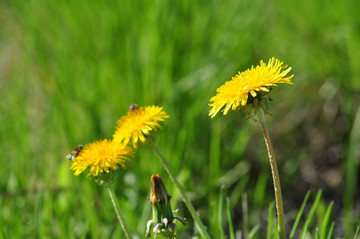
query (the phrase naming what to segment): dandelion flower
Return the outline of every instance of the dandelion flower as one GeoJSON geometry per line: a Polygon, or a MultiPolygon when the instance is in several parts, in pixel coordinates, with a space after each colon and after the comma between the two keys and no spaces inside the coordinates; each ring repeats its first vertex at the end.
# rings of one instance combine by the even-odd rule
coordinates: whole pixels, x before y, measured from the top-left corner
{"type": "Polygon", "coordinates": [[[100,173],[104,172],[108,173],[112,170],[116,170],[120,167],[125,169],[125,162],[130,155],[132,157],[132,148],[123,144],[115,144],[110,140],[104,139],[106,140],[97,141],[93,143],[86,145],[84,149],[80,153],[74,160],[72,164],[71,169],[75,171],[73,174],[77,176],[81,173],[87,168],[89,168],[92,175],[96,176],[100,173]]]}
{"type": "Polygon", "coordinates": [[[232,80],[228,81],[217,89],[217,94],[213,97],[210,100],[212,108],[209,114],[211,118],[215,117],[220,110],[221,110],[225,116],[230,110],[243,109],[248,105],[253,104],[256,106],[257,102],[261,102],[262,97],[270,92],[272,86],[277,86],[276,83],[283,83],[292,84],[291,79],[294,75],[286,76],[290,71],[292,67],[288,67],[274,57],[269,60],[267,64],[260,60],[260,65],[255,67],[253,66],[249,69],[243,72],[239,72],[236,76],[232,77],[232,80]]]}
{"type": "Polygon", "coordinates": [[[156,106],[136,107],[132,107],[132,104],[129,108],[128,114],[119,119],[117,123],[117,128],[113,136],[113,141],[117,143],[122,143],[127,144],[130,142],[136,149],[139,141],[143,143],[146,142],[146,136],[150,135],[151,131],[155,131],[158,129],[163,129],[159,122],[166,122],[165,119],[170,117],[164,112],[162,107],[156,106]]]}

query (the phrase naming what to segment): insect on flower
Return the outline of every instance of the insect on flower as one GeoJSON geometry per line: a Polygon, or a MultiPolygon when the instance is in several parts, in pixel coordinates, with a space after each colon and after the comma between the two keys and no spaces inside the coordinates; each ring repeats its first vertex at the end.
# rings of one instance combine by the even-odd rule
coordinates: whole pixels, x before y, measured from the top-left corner
{"type": "Polygon", "coordinates": [[[131,104],[128,109],[130,110],[128,111],[133,111],[137,109],[138,109],[138,105],[134,103],[135,104],[131,104]]]}
{"type": "Polygon", "coordinates": [[[83,146],[81,145],[79,145],[75,148],[74,148],[72,152],[65,157],[70,161],[73,161],[79,154],[83,149],[83,146]]]}
{"type": "Polygon", "coordinates": [[[152,132],[163,128],[160,124],[161,122],[165,122],[165,119],[170,117],[163,111],[163,108],[155,105],[149,106],[142,106],[138,107],[135,103],[129,106],[128,114],[122,117],[117,121],[117,125],[116,130],[113,136],[113,141],[116,143],[121,143],[128,144],[129,142],[136,148],[139,143],[145,143],[147,139],[146,140],[146,136],[149,136],[152,132]]]}

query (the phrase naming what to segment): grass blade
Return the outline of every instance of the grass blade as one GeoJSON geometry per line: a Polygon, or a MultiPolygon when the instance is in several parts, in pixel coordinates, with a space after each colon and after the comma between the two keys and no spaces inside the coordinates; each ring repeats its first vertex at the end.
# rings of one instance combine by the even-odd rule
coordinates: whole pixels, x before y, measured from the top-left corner
{"type": "Polygon", "coordinates": [[[300,239],[305,239],[306,238],[306,234],[308,226],[308,222],[305,222],[305,224],[302,230],[301,236],[300,239]]]}
{"type": "Polygon", "coordinates": [[[268,217],[267,234],[266,239],[271,239],[272,234],[273,222],[274,207],[274,203],[272,203],[274,202],[270,203],[268,211],[268,217]]]}
{"type": "Polygon", "coordinates": [[[223,193],[224,187],[222,186],[220,190],[219,201],[218,219],[218,222],[220,238],[225,239],[223,227],[223,193]]]}
{"type": "Polygon", "coordinates": [[[235,236],[234,231],[232,218],[231,214],[231,210],[230,201],[229,197],[226,197],[226,202],[227,214],[229,226],[229,229],[230,239],[235,239],[235,236]]]}
{"type": "Polygon", "coordinates": [[[350,134],[350,139],[347,151],[347,155],[345,163],[345,175],[344,206],[346,210],[351,211],[353,210],[354,202],[354,197],[356,188],[357,174],[357,168],[358,168],[356,159],[357,149],[359,145],[360,139],[360,108],[358,108],[354,121],[350,134]]]}
{"type": "Polygon", "coordinates": [[[248,210],[247,199],[247,195],[248,194],[244,193],[242,198],[242,202],[243,218],[243,227],[244,239],[251,238],[250,235],[248,238],[248,210]]]}
{"type": "Polygon", "coordinates": [[[358,239],[358,234],[360,229],[360,225],[358,225],[355,233],[354,239],[358,239]]]}
{"type": "Polygon", "coordinates": [[[258,177],[254,191],[254,193],[253,202],[256,206],[261,207],[264,205],[265,200],[263,200],[267,197],[265,197],[267,186],[267,184],[269,175],[270,174],[262,172],[258,177]]]}
{"type": "Polygon", "coordinates": [[[318,226],[315,231],[315,239],[320,239],[320,232],[318,226]]]}
{"type": "Polygon", "coordinates": [[[289,236],[289,239],[293,239],[297,228],[299,223],[304,210],[309,197],[311,193],[312,192],[308,191],[304,199],[300,209],[297,215],[293,226],[291,232],[289,236]]]}
{"type": "Polygon", "coordinates": [[[314,202],[306,219],[305,225],[304,226],[302,230],[301,239],[305,239],[306,234],[308,226],[309,225],[314,214],[319,202],[321,198],[322,191],[320,190],[317,194],[314,202]]]}
{"type": "Polygon", "coordinates": [[[327,238],[327,239],[331,239],[335,224],[333,221],[332,224],[331,224],[327,238]]]}
{"type": "Polygon", "coordinates": [[[323,239],[326,239],[327,231],[330,220],[333,204],[333,202],[331,202],[327,209],[325,216],[323,220],[323,222],[321,230],[321,237],[319,238],[323,239]]]}
{"type": "Polygon", "coordinates": [[[277,221],[276,220],[275,227],[275,231],[273,237],[273,239],[278,239],[279,237],[279,233],[277,221]]]}
{"type": "Polygon", "coordinates": [[[255,225],[257,226],[254,226],[251,230],[248,235],[248,239],[252,239],[258,230],[259,230],[260,226],[259,225],[255,225]]]}

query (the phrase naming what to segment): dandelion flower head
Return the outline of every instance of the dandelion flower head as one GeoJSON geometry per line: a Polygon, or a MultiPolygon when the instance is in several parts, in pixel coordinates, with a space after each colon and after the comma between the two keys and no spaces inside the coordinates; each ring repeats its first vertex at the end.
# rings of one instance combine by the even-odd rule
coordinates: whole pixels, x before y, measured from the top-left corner
{"type": "Polygon", "coordinates": [[[162,128],[159,122],[166,122],[165,119],[170,117],[163,110],[163,108],[158,106],[132,107],[132,104],[129,109],[128,114],[120,118],[117,123],[117,128],[113,136],[113,142],[127,144],[130,142],[136,149],[139,142],[146,143],[146,136],[150,135],[151,132],[162,128]]]}
{"type": "Polygon", "coordinates": [[[291,79],[294,75],[287,76],[291,69],[291,67],[289,67],[273,57],[269,60],[267,64],[260,60],[260,65],[255,67],[253,66],[245,71],[240,72],[229,81],[228,81],[217,89],[217,94],[210,99],[211,104],[209,104],[212,108],[209,114],[212,118],[216,116],[219,111],[222,111],[225,116],[230,110],[243,109],[250,104],[256,104],[256,102],[261,101],[262,97],[270,92],[272,86],[277,86],[276,83],[283,83],[292,84],[291,79]]]}
{"type": "Polygon", "coordinates": [[[77,176],[81,173],[86,169],[89,168],[92,175],[96,176],[100,173],[108,173],[112,170],[116,170],[120,167],[124,169],[126,168],[125,161],[132,157],[132,148],[123,144],[115,144],[110,140],[104,139],[106,140],[97,141],[93,143],[86,145],[84,149],[80,153],[74,160],[70,168],[75,171],[73,174],[77,176]]]}

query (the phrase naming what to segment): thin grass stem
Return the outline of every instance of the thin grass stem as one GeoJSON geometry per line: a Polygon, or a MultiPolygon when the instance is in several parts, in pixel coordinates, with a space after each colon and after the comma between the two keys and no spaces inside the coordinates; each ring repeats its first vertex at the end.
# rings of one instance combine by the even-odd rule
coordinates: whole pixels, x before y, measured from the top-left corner
{"type": "Polygon", "coordinates": [[[164,167],[170,178],[178,189],[179,190],[184,202],[193,218],[200,233],[202,237],[203,238],[210,239],[210,237],[202,222],[200,218],[196,212],[192,204],[186,194],[180,183],[178,181],[175,175],[170,167],[168,163],[152,139],[149,139],[149,144],[151,147],[157,154],[159,156],[160,160],[164,167]]]}
{"type": "Polygon", "coordinates": [[[129,230],[121,211],[120,208],[118,201],[116,198],[113,190],[110,183],[110,182],[105,181],[105,185],[108,191],[113,205],[118,219],[121,226],[127,239],[131,239],[132,237],[129,230]]]}
{"type": "Polygon", "coordinates": [[[224,186],[222,185],[220,189],[219,201],[218,218],[218,222],[219,229],[220,239],[225,239],[225,235],[223,227],[223,196],[224,186]]]}
{"type": "Polygon", "coordinates": [[[235,235],[234,231],[233,222],[232,218],[231,213],[230,198],[228,197],[226,197],[226,201],[227,213],[229,228],[230,239],[235,239],[235,235]]]}
{"type": "Polygon", "coordinates": [[[248,239],[248,211],[247,198],[247,194],[245,193],[244,192],[242,196],[242,200],[243,222],[243,231],[244,239],[248,239]]]}
{"type": "Polygon", "coordinates": [[[282,196],[280,182],[279,174],[278,172],[277,165],[274,152],[269,134],[264,120],[262,111],[263,110],[259,109],[258,118],[261,125],[264,136],[265,141],[267,148],[269,159],[272,175],[274,187],[275,197],[277,216],[278,222],[279,238],[281,239],[285,239],[284,213],[283,206],[282,196]]]}

